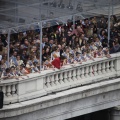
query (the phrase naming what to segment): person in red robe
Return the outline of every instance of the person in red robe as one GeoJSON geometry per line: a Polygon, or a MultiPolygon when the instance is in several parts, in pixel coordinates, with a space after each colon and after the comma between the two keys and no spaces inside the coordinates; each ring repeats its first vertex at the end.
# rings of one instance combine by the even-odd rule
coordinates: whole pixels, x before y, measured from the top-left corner
{"type": "Polygon", "coordinates": [[[56,68],[59,69],[63,66],[64,57],[63,56],[59,57],[58,58],[56,54],[53,55],[55,59],[50,63],[56,68]]]}
{"type": "Polygon", "coordinates": [[[61,67],[61,62],[59,57],[56,58],[51,62],[54,67],[58,69],[62,68],[61,67]]]}
{"type": "Polygon", "coordinates": [[[61,68],[61,64],[60,57],[59,57],[55,54],[53,54],[54,59],[55,58],[51,63],[55,68],[60,69],[61,68]]]}

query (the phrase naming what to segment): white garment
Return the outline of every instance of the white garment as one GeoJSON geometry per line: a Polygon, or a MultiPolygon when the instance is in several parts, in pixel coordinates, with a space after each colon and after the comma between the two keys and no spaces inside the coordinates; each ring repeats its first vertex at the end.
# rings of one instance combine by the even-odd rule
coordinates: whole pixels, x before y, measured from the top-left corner
{"type": "Polygon", "coordinates": [[[17,60],[18,65],[19,67],[22,63],[23,65],[23,60],[17,60]]]}
{"type": "Polygon", "coordinates": [[[60,52],[55,52],[51,53],[51,60],[54,60],[55,59],[53,55],[54,54],[58,57],[60,57],[60,52]]]}
{"type": "Polygon", "coordinates": [[[2,59],[2,55],[0,55],[0,62],[2,59]]]}

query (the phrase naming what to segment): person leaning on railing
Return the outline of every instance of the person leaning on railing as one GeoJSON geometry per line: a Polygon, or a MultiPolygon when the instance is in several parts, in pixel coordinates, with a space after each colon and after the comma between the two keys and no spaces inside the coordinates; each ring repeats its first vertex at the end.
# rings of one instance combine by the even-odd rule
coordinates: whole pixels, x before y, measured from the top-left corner
{"type": "Polygon", "coordinates": [[[11,70],[12,69],[8,68],[6,70],[2,72],[1,78],[4,79],[11,79],[16,78],[16,76],[12,74],[11,75],[11,70]]]}
{"type": "MultiPolygon", "coordinates": [[[[108,44],[107,31],[107,20],[103,15],[100,19],[95,17],[92,18],[88,18],[84,20],[79,20],[75,22],[75,29],[73,29],[73,27],[72,23],[68,25],[60,25],[52,27],[52,26],[47,28],[43,28],[42,51],[42,66],[40,66],[39,57],[40,59],[40,41],[39,34],[40,33],[35,30],[31,30],[24,32],[22,32],[18,33],[17,37],[11,37],[10,44],[10,62],[7,61],[7,35],[1,35],[0,41],[0,45],[2,45],[1,54],[1,62],[0,66],[3,71],[2,75],[1,77],[5,76],[5,79],[12,78],[12,75],[9,75],[9,70],[14,68],[12,67],[14,66],[17,72],[18,76],[22,76],[24,75],[28,76],[28,74],[37,72],[38,74],[40,71],[40,67],[44,70],[53,69],[53,65],[50,63],[56,58],[52,55],[55,54],[57,55],[57,61],[59,61],[58,57],[59,58],[60,58],[61,63],[60,65],[64,66],[68,64],[73,64],[80,63],[80,60],[86,62],[89,60],[96,60],[94,59],[101,57],[99,58],[105,57],[109,58],[111,57],[109,53],[115,53],[120,51],[120,45],[119,24],[116,25],[118,26],[111,26],[111,38],[109,42],[111,44],[108,44]],[[6,67],[10,66],[10,68],[6,67]],[[110,46],[110,48],[107,47],[110,46]]],[[[114,24],[118,21],[114,20],[114,16],[112,19],[114,24]]]]}

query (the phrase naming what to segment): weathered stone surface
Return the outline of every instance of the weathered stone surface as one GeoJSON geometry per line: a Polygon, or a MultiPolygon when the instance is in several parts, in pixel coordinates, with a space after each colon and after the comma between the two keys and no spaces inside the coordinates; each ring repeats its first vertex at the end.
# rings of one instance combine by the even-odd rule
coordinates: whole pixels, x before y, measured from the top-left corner
{"type": "Polygon", "coordinates": [[[120,105],[120,79],[115,78],[120,76],[120,53],[116,53],[118,54],[113,54],[111,58],[107,58],[97,59],[94,61],[89,61],[82,64],[68,65],[63,68],[59,70],[52,71],[52,70],[43,71],[40,73],[30,74],[28,79],[25,75],[25,79],[17,80],[12,79],[10,80],[1,81],[0,86],[4,94],[4,108],[0,110],[0,119],[3,120],[61,120],[81,115],[113,107],[120,105]]]}
{"type": "Polygon", "coordinates": [[[0,112],[0,120],[63,120],[67,118],[75,117],[76,116],[85,114],[109,108],[116,106],[120,104],[120,80],[118,77],[118,79],[103,81],[105,82],[96,83],[91,85],[87,85],[82,87],[72,89],[61,92],[43,97],[37,99],[24,102],[18,103],[11,105],[5,105],[3,109],[0,112]]]}

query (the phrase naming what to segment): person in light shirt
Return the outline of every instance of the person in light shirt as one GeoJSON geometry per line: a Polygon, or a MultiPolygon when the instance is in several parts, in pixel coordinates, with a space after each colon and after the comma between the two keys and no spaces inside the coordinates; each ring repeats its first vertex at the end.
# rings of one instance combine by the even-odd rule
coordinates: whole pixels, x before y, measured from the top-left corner
{"type": "Polygon", "coordinates": [[[74,64],[75,61],[73,53],[72,55],[71,53],[68,60],[67,58],[67,64],[74,64]]]}
{"type": "Polygon", "coordinates": [[[81,58],[80,53],[77,52],[75,57],[74,60],[78,63],[82,63],[82,62],[81,58]]]}
{"type": "Polygon", "coordinates": [[[16,57],[17,55],[17,51],[14,51],[13,54],[10,59],[10,67],[13,66],[17,66],[17,61],[16,57]]]}
{"type": "Polygon", "coordinates": [[[6,70],[2,72],[1,78],[4,79],[11,79],[15,77],[15,76],[10,73],[10,68],[7,68],[6,70]]]}
{"type": "Polygon", "coordinates": [[[98,47],[98,49],[96,53],[97,53],[96,56],[98,58],[103,58],[103,48],[102,47],[98,47]]]}
{"type": "MultiPolygon", "coordinates": [[[[20,66],[19,72],[20,76],[23,76],[29,74],[29,71],[26,69],[25,68],[23,64],[21,65],[20,66]]],[[[28,77],[28,76],[27,75],[27,77],[28,77]]]]}
{"type": "Polygon", "coordinates": [[[89,60],[93,60],[94,62],[94,60],[90,54],[89,54],[85,51],[83,51],[83,54],[81,56],[82,62],[85,62],[89,60]]]}
{"type": "Polygon", "coordinates": [[[92,50],[94,51],[97,50],[97,47],[93,41],[92,41],[89,47],[91,51],[92,50]]]}
{"type": "Polygon", "coordinates": [[[105,48],[103,48],[103,53],[105,57],[110,58],[111,58],[111,55],[109,53],[109,48],[107,47],[105,48]]]}
{"type": "Polygon", "coordinates": [[[2,59],[0,63],[2,63],[0,65],[1,71],[6,71],[4,70],[8,67],[7,66],[5,59],[2,59]]]}
{"type": "Polygon", "coordinates": [[[37,72],[40,73],[40,71],[37,65],[38,63],[37,62],[33,62],[32,74],[33,73],[37,72]]]}
{"type": "Polygon", "coordinates": [[[95,43],[94,43],[96,47],[102,47],[102,43],[100,41],[98,37],[96,38],[95,39],[95,43]]]}
{"type": "Polygon", "coordinates": [[[60,57],[60,52],[59,48],[55,47],[53,52],[51,54],[51,60],[54,60],[55,59],[54,54],[58,57],[60,57]]]}
{"type": "MultiPolygon", "coordinates": [[[[62,55],[68,59],[69,59],[70,55],[70,52],[72,54],[68,46],[67,48],[66,46],[65,51],[62,55]]],[[[73,51],[73,50],[72,49],[72,51],[73,51]]]]}
{"type": "Polygon", "coordinates": [[[21,66],[19,65],[24,64],[23,61],[22,59],[21,61],[20,55],[17,55],[16,59],[17,57],[17,66],[21,66]]]}
{"type": "Polygon", "coordinates": [[[27,61],[26,65],[27,71],[28,69],[31,73],[33,67],[33,63],[32,58],[33,60],[32,56],[29,56],[27,61]]]}

